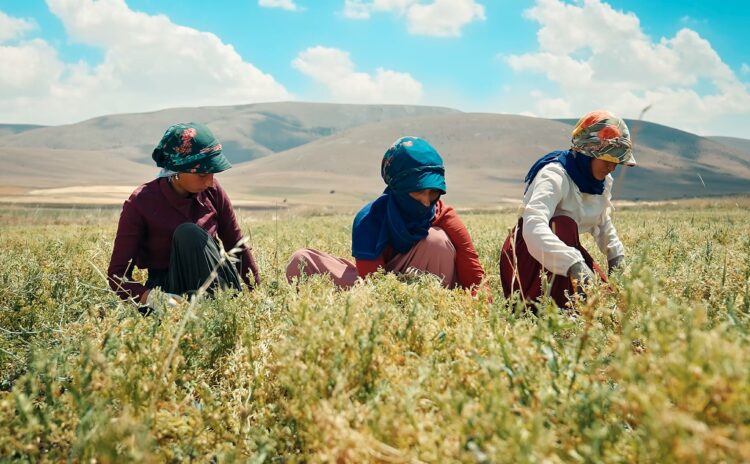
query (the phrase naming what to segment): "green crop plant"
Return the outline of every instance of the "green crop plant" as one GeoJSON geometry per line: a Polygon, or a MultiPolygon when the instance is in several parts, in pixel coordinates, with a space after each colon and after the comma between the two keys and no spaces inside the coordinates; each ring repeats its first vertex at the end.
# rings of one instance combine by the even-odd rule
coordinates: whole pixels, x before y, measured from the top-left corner
{"type": "MultiPolygon", "coordinates": [[[[305,245],[348,258],[352,215],[324,216],[287,212],[239,212],[262,273],[263,284],[253,292],[227,292],[146,317],[111,293],[104,278],[116,226],[117,210],[57,210],[5,208],[0,213],[0,461],[8,462],[406,462],[750,462],[750,201],[741,198],[622,208],[615,213],[615,223],[627,250],[627,266],[573,311],[562,312],[546,299],[528,309],[517,298],[505,299],[499,286],[497,261],[501,244],[517,217],[514,212],[462,213],[486,270],[492,297],[445,289],[431,276],[400,277],[379,273],[343,292],[322,276],[305,277],[289,285],[284,277],[285,262],[294,250],[305,245]]],[[[583,242],[599,262],[606,262],[588,237],[583,242]]]]}

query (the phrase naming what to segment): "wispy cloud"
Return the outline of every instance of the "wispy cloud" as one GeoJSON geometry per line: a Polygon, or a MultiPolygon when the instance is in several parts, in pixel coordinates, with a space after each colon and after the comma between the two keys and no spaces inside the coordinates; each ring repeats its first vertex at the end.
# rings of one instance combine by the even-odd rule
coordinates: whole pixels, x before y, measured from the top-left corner
{"type": "Polygon", "coordinates": [[[326,87],[334,100],[338,102],[355,103],[394,103],[409,104],[418,103],[422,97],[422,85],[409,74],[378,68],[373,75],[361,72],[356,72],[354,65],[348,53],[339,49],[316,46],[304,50],[293,60],[292,65],[301,72],[326,87]]]}
{"type": "Polygon", "coordinates": [[[708,20],[704,19],[700,19],[691,17],[686,15],[680,18],[680,23],[686,26],[694,25],[707,24],[708,20]]]}
{"type": "Polygon", "coordinates": [[[9,16],[0,10],[0,42],[11,40],[21,36],[35,27],[33,21],[21,18],[16,18],[9,16]]]}
{"type": "Polygon", "coordinates": [[[514,71],[540,73],[559,86],[559,94],[535,94],[530,96],[535,105],[534,111],[539,115],[548,117],[575,116],[594,108],[605,107],[624,116],[634,116],[647,105],[653,105],[649,115],[651,119],[697,131],[703,130],[714,119],[736,114],[750,115],[750,92],[706,40],[693,30],[684,27],[673,37],[653,42],[642,30],[636,14],[618,11],[600,0],[586,0],[581,4],[571,4],[558,0],[537,0],[536,5],[524,14],[540,24],[537,34],[539,48],[537,52],[507,56],[507,62],[514,71]]]}
{"type": "Polygon", "coordinates": [[[368,19],[373,13],[390,12],[406,17],[410,34],[443,37],[459,37],[463,27],[475,21],[482,21],[486,19],[483,6],[474,0],[437,0],[427,3],[423,3],[416,0],[345,0],[343,14],[347,17],[353,19],[368,19]]]}
{"type": "Polygon", "coordinates": [[[104,60],[98,64],[62,62],[52,44],[40,39],[34,39],[11,46],[0,47],[0,61],[6,71],[0,74],[0,120],[14,122],[65,123],[107,113],[154,110],[166,107],[232,104],[290,99],[288,91],[272,77],[242,59],[232,46],[224,43],[215,35],[173,23],[167,16],[146,14],[129,9],[123,0],[47,0],[50,10],[61,20],[70,40],[104,49],[104,60]]]}
{"type": "Polygon", "coordinates": [[[296,4],[293,0],[258,0],[258,5],[262,7],[273,8],[279,8],[290,11],[302,11],[302,8],[296,4]]]}

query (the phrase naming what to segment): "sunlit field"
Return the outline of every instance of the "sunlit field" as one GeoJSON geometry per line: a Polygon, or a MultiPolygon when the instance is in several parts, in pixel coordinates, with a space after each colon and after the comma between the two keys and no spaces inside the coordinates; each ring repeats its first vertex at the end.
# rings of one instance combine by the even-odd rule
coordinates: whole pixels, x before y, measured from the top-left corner
{"type": "MultiPolygon", "coordinates": [[[[351,215],[325,216],[295,212],[238,212],[262,272],[263,285],[251,293],[227,294],[144,317],[108,290],[105,277],[119,210],[78,210],[1,207],[0,221],[0,462],[154,462],[195,460],[205,462],[748,462],[750,453],[750,197],[682,202],[670,205],[637,205],[615,211],[614,220],[627,251],[627,266],[610,284],[571,311],[560,312],[548,301],[528,309],[516,299],[506,300],[499,286],[497,263],[502,242],[516,218],[516,211],[462,213],[486,269],[492,297],[441,288],[435,278],[380,275],[357,284],[351,291],[339,291],[322,276],[287,284],[283,273],[288,257],[297,247],[313,247],[349,258],[351,215]]],[[[588,236],[584,242],[600,263],[605,261],[588,236]]]]}

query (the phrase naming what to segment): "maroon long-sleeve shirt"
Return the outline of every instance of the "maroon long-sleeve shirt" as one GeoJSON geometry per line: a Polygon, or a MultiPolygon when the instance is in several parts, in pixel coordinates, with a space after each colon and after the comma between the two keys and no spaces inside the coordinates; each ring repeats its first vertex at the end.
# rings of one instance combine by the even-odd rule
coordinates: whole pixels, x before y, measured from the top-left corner
{"type": "MultiPolygon", "coordinates": [[[[434,216],[431,225],[443,229],[446,233],[456,249],[456,256],[455,261],[458,285],[469,289],[476,288],[482,281],[485,274],[468,231],[453,208],[438,200],[434,216]]],[[[376,271],[381,267],[385,267],[385,263],[397,254],[389,244],[379,258],[372,260],[356,259],[357,272],[360,277],[364,277],[376,271]]]]}
{"type": "MultiPolygon", "coordinates": [[[[155,271],[166,271],[169,266],[172,237],[175,229],[182,223],[191,222],[206,230],[210,236],[219,238],[228,251],[243,237],[231,203],[226,193],[215,179],[211,187],[200,193],[185,197],[179,196],[169,184],[167,178],[158,178],[138,187],[125,202],[121,213],[109,267],[107,273],[110,286],[123,299],[135,298],[136,302],[147,289],[145,285],[132,280],[133,267],[155,271]]],[[[240,275],[249,288],[253,286],[247,272],[252,272],[254,283],[259,283],[258,270],[249,248],[244,248],[241,254],[240,275]]]]}

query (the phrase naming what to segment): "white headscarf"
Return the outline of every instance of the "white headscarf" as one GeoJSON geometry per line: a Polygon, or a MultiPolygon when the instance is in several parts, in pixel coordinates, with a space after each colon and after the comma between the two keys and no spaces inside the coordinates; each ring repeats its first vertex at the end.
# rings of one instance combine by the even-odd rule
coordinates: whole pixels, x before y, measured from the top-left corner
{"type": "Polygon", "coordinates": [[[165,168],[162,168],[159,173],[158,172],[157,178],[168,177],[178,174],[177,172],[169,170],[165,168]]]}

